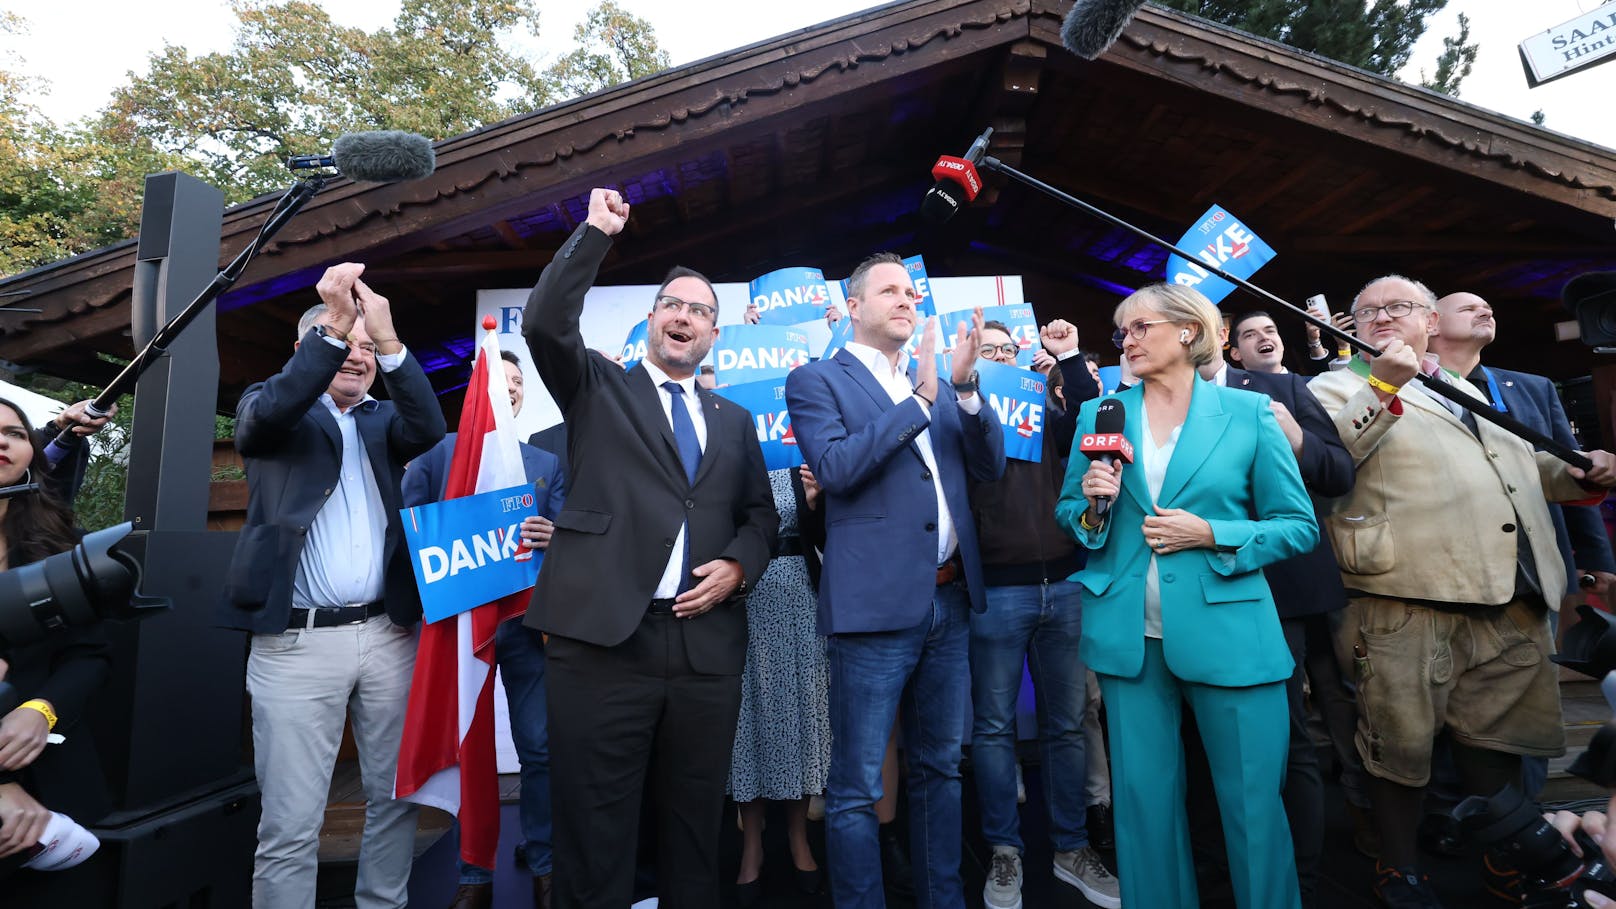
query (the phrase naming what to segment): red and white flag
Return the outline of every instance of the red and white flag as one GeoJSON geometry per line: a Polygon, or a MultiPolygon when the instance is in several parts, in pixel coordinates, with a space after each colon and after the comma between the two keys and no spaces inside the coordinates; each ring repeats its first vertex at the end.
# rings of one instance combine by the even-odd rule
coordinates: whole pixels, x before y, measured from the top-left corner
{"type": "MultiPolygon", "coordinates": [[[[461,859],[481,867],[493,869],[499,836],[499,801],[494,732],[494,637],[500,621],[525,613],[530,591],[522,591],[422,627],[410,692],[395,782],[395,796],[455,814],[459,819],[461,859]]],[[[486,332],[469,382],[443,499],[451,499],[527,483],[492,316],[483,321],[486,332]]]]}

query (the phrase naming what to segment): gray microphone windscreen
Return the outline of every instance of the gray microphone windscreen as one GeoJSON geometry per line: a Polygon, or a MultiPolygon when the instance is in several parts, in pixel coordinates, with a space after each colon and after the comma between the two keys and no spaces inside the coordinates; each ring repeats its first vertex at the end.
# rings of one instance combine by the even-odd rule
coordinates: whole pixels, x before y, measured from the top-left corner
{"type": "Polygon", "coordinates": [[[429,140],[420,135],[402,131],[371,131],[346,134],[338,138],[333,145],[332,156],[340,173],[357,182],[386,183],[422,179],[434,173],[435,156],[429,140]]]}
{"type": "Polygon", "coordinates": [[[1065,47],[1083,58],[1092,60],[1098,58],[1114,43],[1133,16],[1143,4],[1144,0],[1076,0],[1063,23],[1061,38],[1065,47]]]}

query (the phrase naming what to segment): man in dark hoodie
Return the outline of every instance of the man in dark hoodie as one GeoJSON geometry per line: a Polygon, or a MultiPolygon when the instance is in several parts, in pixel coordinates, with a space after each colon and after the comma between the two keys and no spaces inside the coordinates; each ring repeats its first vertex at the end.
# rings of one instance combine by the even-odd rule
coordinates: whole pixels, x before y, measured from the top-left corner
{"type": "MultiPolygon", "coordinates": [[[[999,481],[970,484],[971,509],[978,529],[986,588],[986,612],[971,615],[970,653],[973,709],[972,757],[984,835],[993,852],[983,900],[988,909],[1020,909],[1022,869],[1016,778],[1016,710],[1024,660],[1030,667],[1039,698],[1040,765],[1057,878],[1077,888],[1093,905],[1120,907],[1120,887],[1089,843],[1083,781],[1087,772],[1083,722],[1086,697],[1086,670],[1078,651],[1081,629],[1079,587],[1067,578],[1084,565],[1082,550],[1055,524],[1054,513],[1076,427],[1077,406],[1101,391],[1077,348],[1078,334],[1074,326],[1058,319],[1040,330],[1043,346],[1053,357],[1040,462],[1009,460],[999,481]]],[[[1019,349],[1004,324],[984,322],[979,357],[1013,365],[1019,349]]]]}

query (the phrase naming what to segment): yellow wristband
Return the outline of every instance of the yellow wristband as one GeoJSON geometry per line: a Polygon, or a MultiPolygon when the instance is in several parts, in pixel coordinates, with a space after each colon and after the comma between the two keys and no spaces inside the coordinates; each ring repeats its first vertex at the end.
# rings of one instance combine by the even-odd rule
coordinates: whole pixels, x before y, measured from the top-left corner
{"type": "Polygon", "coordinates": [[[1390,395],[1394,395],[1398,394],[1400,390],[1400,386],[1396,386],[1386,382],[1371,374],[1368,377],[1368,383],[1372,388],[1390,395]]]}
{"type": "Polygon", "coordinates": [[[1089,524],[1088,513],[1086,509],[1080,516],[1080,527],[1091,532],[1100,529],[1103,525],[1103,519],[1099,523],[1089,524]]]}
{"type": "Polygon", "coordinates": [[[1344,359],[1351,356],[1353,350],[1349,347],[1342,346],[1337,348],[1337,356],[1344,359]]]}
{"type": "Polygon", "coordinates": [[[18,709],[28,708],[37,711],[46,718],[49,730],[53,731],[59,719],[50,704],[46,701],[38,699],[31,699],[20,704],[18,709]]]}

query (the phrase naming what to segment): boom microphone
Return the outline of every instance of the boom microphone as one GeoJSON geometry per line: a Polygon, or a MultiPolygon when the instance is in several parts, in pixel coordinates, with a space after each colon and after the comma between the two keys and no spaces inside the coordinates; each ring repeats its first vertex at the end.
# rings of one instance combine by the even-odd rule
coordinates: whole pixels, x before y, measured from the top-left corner
{"type": "Polygon", "coordinates": [[[1065,47],[1077,55],[1090,60],[1097,59],[1114,43],[1133,16],[1143,4],[1144,0],[1076,0],[1064,21],[1061,32],[1061,40],[1065,47]]]}
{"type": "Polygon", "coordinates": [[[402,131],[370,131],[346,134],[336,139],[330,156],[300,155],[288,159],[288,167],[294,171],[321,168],[335,168],[342,174],[357,182],[384,183],[418,180],[430,176],[435,168],[435,156],[430,141],[421,135],[402,131]]]}
{"type": "MultiPolygon", "coordinates": [[[[1082,453],[1109,466],[1119,460],[1125,463],[1133,463],[1133,447],[1124,435],[1125,425],[1125,408],[1121,401],[1113,397],[1104,400],[1099,404],[1096,415],[1094,432],[1081,437],[1079,447],[1082,453]]],[[[1105,517],[1112,504],[1112,496],[1097,496],[1095,506],[1096,517],[1105,517]]]]}
{"type": "Polygon", "coordinates": [[[921,216],[927,220],[938,223],[946,221],[977,196],[983,186],[976,166],[981,163],[988,147],[993,130],[990,126],[972,144],[963,158],[941,156],[931,172],[937,181],[921,202],[921,216]]]}

